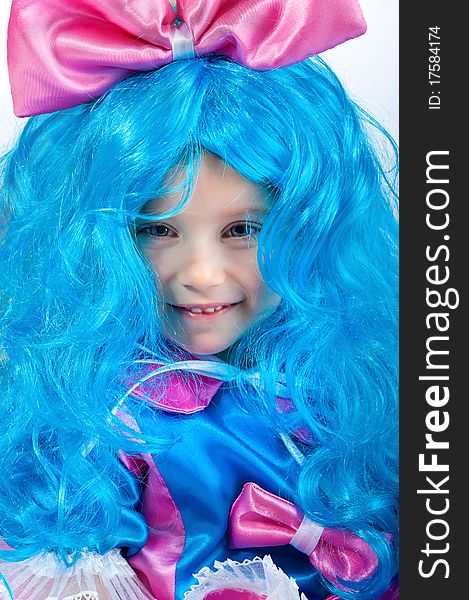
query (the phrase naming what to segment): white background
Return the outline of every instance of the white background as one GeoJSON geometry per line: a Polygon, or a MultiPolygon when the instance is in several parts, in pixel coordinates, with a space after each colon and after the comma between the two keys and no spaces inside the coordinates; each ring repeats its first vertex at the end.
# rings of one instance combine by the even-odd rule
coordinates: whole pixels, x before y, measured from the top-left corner
{"type": "MultiPolygon", "coordinates": [[[[359,0],[368,26],[367,34],[322,53],[322,57],[333,67],[353,98],[357,101],[385,126],[397,141],[398,137],[398,14],[399,4],[398,0],[359,0]]],[[[0,152],[7,147],[20,129],[25,120],[16,118],[13,113],[7,70],[6,51],[6,36],[11,0],[0,0],[0,152]]]]}

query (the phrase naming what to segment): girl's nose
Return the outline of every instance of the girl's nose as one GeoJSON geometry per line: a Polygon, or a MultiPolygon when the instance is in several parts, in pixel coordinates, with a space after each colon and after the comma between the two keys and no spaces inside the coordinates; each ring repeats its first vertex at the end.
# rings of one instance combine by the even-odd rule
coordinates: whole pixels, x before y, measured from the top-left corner
{"type": "Polygon", "coordinates": [[[180,284],[198,291],[204,291],[212,287],[218,286],[224,283],[225,279],[225,272],[223,262],[220,257],[204,253],[203,255],[190,257],[180,270],[177,277],[180,284]]]}

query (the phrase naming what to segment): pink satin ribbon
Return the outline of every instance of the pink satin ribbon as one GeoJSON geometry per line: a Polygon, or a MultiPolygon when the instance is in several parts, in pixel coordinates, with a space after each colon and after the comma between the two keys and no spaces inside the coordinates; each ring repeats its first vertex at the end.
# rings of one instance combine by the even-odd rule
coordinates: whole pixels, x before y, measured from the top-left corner
{"type": "MultiPolygon", "coordinates": [[[[151,455],[146,453],[138,456],[127,456],[121,452],[120,458],[124,465],[138,478],[145,481],[143,488],[142,511],[149,528],[149,534],[148,539],[143,548],[127,560],[149,591],[160,600],[174,600],[175,596],[176,576],[176,567],[184,549],[185,531],[181,515],[151,455]]],[[[138,424],[128,412],[120,411],[116,414],[125,424],[135,430],[139,431],[138,424]]]]}
{"type": "MultiPolygon", "coordinates": [[[[9,22],[7,43],[9,72],[15,115],[29,116],[72,107],[99,97],[122,79],[135,71],[149,71],[172,61],[176,14],[167,0],[47,0],[13,0],[9,22]]],[[[265,0],[257,2],[250,0],[176,0],[177,15],[191,33],[195,55],[220,54],[253,69],[267,70],[294,64],[366,32],[366,25],[357,0],[265,0]]]]}
{"type": "MultiPolygon", "coordinates": [[[[265,490],[253,483],[247,483],[231,508],[229,529],[230,547],[235,548],[276,546],[290,544],[303,521],[304,515],[300,509],[293,504],[265,490]]],[[[324,528],[313,551],[308,554],[311,564],[323,574],[327,579],[343,589],[347,589],[338,579],[356,582],[370,577],[377,570],[378,562],[376,554],[363,539],[348,530],[324,528]]]]}

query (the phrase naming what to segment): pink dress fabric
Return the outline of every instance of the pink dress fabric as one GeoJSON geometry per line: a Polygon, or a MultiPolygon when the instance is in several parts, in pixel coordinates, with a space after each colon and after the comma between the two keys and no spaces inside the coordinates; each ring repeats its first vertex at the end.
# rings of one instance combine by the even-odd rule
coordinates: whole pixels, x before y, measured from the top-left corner
{"type": "Polygon", "coordinates": [[[180,513],[172,497],[151,456],[147,454],[140,458],[121,456],[123,462],[131,472],[140,477],[145,476],[145,485],[143,493],[143,506],[142,513],[145,517],[148,525],[151,529],[147,543],[136,555],[128,559],[128,562],[148,589],[158,589],[158,600],[174,600],[176,565],[184,549],[185,531],[180,513]]]}

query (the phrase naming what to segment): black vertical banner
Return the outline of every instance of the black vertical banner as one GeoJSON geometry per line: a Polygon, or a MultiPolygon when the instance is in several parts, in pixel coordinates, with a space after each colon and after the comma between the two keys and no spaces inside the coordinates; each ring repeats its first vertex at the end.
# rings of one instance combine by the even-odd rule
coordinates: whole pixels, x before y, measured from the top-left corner
{"type": "Polygon", "coordinates": [[[463,488],[467,470],[460,467],[468,456],[469,435],[464,404],[469,404],[464,380],[469,372],[469,358],[465,343],[469,328],[463,324],[467,317],[467,284],[469,256],[469,196],[463,181],[468,174],[467,159],[469,152],[463,140],[469,133],[469,98],[464,98],[467,64],[463,27],[464,20],[453,3],[429,0],[423,3],[401,4],[400,31],[400,155],[401,159],[400,198],[401,241],[400,246],[401,298],[400,302],[401,378],[400,394],[401,518],[401,599],[443,600],[452,597],[467,597],[467,548],[468,494],[463,488]]]}

